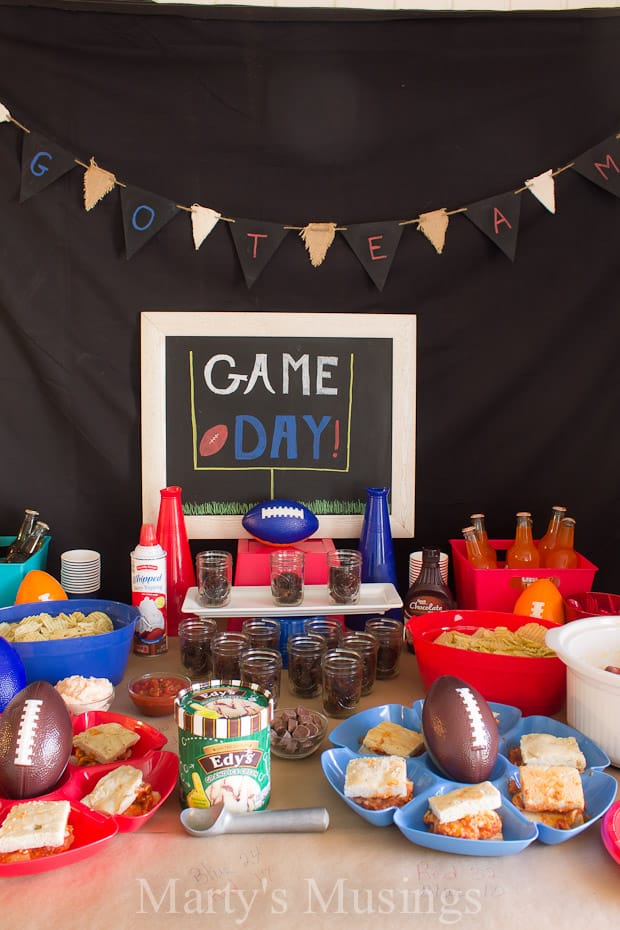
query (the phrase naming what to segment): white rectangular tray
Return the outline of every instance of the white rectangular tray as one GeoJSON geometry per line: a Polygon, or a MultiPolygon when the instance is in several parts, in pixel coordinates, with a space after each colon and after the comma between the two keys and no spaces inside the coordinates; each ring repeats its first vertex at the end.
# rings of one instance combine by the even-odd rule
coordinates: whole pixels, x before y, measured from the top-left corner
{"type": "Polygon", "coordinates": [[[281,607],[274,604],[269,586],[233,586],[230,603],[225,607],[214,608],[206,606],[202,603],[196,586],[188,589],[182,608],[184,613],[216,617],[247,617],[261,614],[278,617],[336,614],[362,614],[373,613],[382,614],[389,610],[402,607],[403,603],[394,585],[390,583],[366,583],[361,585],[359,601],[355,604],[335,604],[329,597],[326,585],[308,585],[304,587],[304,598],[301,605],[281,607]]]}

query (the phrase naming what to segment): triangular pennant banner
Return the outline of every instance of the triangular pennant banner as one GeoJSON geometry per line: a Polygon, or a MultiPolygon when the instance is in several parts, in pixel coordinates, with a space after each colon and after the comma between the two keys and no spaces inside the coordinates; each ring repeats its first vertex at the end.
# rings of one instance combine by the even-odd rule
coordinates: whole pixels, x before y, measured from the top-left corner
{"type": "Polygon", "coordinates": [[[525,181],[525,185],[530,191],[549,212],[555,214],[556,210],[555,199],[555,182],[552,169],[550,169],[545,172],[535,177],[525,181]]]}
{"type": "Polygon", "coordinates": [[[74,155],[42,136],[33,132],[26,132],[23,139],[20,196],[20,202],[23,202],[48,186],[70,170],[76,167],[76,163],[74,155]]]}
{"type": "Polygon", "coordinates": [[[198,204],[192,204],[191,209],[191,217],[193,237],[195,250],[199,249],[201,245],[213,229],[221,217],[221,214],[209,208],[204,207],[198,204]]]}
{"type": "Polygon", "coordinates": [[[0,102],[0,122],[7,122],[11,121],[11,116],[8,110],[5,105],[0,102]]]}
{"type": "Polygon", "coordinates": [[[303,240],[310,256],[311,264],[315,267],[320,266],[323,262],[330,247],[334,241],[336,229],[336,224],[332,222],[326,223],[318,223],[314,222],[309,224],[300,231],[300,236],[303,240]]]}
{"type": "Polygon", "coordinates": [[[387,222],[356,224],[349,226],[342,230],[342,234],[377,288],[382,292],[393,262],[403,229],[396,220],[387,222]]]}
{"type": "Polygon", "coordinates": [[[520,197],[513,192],[508,192],[467,206],[465,216],[494,242],[510,259],[514,261],[516,250],[519,226],[520,206],[521,202],[520,197]]]}
{"type": "Polygon", "coordinates": [[[173,202],[156,194],[136,187],[127,186],[120,188],[123,223],[125,239],[126,259],[130,258],[172,219],[179,211],[179,207],[173,202]]]}
{"type": "Polygon", "coordinates": [[[620,140],[614,135],[589,150],[574,160],[573,166],[576,171],[593,183],[620,198],[620,140]]]}
{"type": "Polygon", "coordinates": [[[442,208],[432,212],[421,214],[418,219],[418,228],[434,246],[438,254],[442,254],[445,242],[445,238],[449,222],[449,216],[445,208],[442,208]]]}
{"type": "Polygon", "coordinates": [[[248,289],[252,287],[276,251],[287,234],[288,230],[279,224],[272,223],[249,219],[235,219],[229,226],[248,289]]]}
{"type": "Polygon", "coordinates": [[[91,157],[89,166],[85,172],[83,181],[84,193],[84,205],[86,210],[89,211],[115,187],[116,181],[115,175],[99,167],[96,163],[93,157],[91,157]]]}

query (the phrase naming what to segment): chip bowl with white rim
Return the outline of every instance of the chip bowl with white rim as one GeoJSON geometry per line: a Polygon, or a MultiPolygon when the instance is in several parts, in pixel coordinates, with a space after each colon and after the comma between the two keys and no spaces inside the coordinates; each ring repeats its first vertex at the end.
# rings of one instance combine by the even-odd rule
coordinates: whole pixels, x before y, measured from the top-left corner
{"type": "Polygon", "coordinates": [[[569,725],[586,735],[606,753],[614,766],[620,766],[620,729],[617,724],[620,717],[620,616],[599,616],[577,620],[547,631],[546,641],[566,666],[566,715],[569,725]]]}

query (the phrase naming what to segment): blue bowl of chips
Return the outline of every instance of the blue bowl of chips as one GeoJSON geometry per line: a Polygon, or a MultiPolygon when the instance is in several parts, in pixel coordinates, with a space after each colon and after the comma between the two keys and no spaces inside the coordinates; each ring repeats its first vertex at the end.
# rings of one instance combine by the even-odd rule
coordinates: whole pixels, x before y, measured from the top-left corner
{"type": "Polygon", "coordinates": [[[135,623],[139,613],[138,608],[119,602],[102,599],[69,599],[65,600],[29,603],[0,608],[0,635],[12,643],[22,660],[28,683],[43,679],[53,684],[62,679],[74,675],[108,678],[114,685],[120,683],[124,674],[132,645],[135,623]],[[104,613],[112,623],[111,631],[68,636],[64,638],[52,638],[70,631],[74,623],[79,631],[86,627],[80,616],[87,617],[94,613],[104,613]],[[39,636],[36,640],[12,640],[23,632],[25,618],[33,618],[31,635],[39,636]],[[2,624],[16,625],[15,630],[2,624]],[[22,622],[19,632],[16,626],[22,622]]]}

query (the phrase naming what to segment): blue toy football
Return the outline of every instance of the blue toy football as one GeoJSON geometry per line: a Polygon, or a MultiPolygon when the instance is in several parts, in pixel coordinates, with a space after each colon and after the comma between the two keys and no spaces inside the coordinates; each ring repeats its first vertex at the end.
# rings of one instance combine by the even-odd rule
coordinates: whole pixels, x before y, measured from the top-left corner
{"type": "Polygon", "coordinates": [[[250,535],[264,544],[282,546],[292,545],[306,539],[318,530],[319,523],[315,514],[302,504],[295,501],[283,499],[274,499],[257,504],[242,517],[242,526],[250,535]]]}
{"type": "Polygon", "coordinates": [[[0,636],[0,713],[2,713],[7,705],[17,693],[26,687],[26,671],[19,653],[8,641],[0,636]]]}

